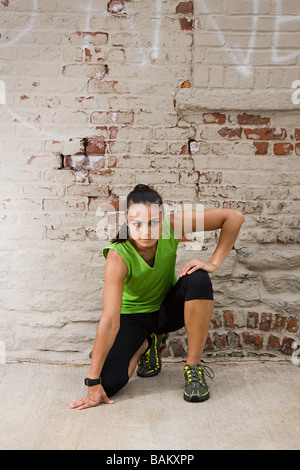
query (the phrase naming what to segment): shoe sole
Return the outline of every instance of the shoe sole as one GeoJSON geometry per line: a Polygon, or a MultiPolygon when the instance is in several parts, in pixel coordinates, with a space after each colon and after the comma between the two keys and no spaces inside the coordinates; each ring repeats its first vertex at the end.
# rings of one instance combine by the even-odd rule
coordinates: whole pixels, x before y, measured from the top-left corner
{"type": "Polygon", "coordinates": [[[137,376],[144,378],[151,377],[158,375],[161,370],[160,368],[160,370],[151,372],[152,373],[146,374],[146,375],[137,371],[137,376]]]}
{"type": "MultiPolygon", "coordinates": [[[[137,376],[144,378],[151,377],[158,375],[161,370],[161,360],[159,357],[159,368],[154,370],[147,374],[143,374],[142,372],[137,371],[137,376]]],[[[156,346],[156,351],[159,351],[160,354],[160,350],[162,343],[162,342],[164,335],[162,335],[160,343],[160,344],[158,347],[157,341],[157,337],[156,335],[156,340],[155,348],[156,346]]]]}
{"type": "Polygon", "coordinates": [[[210,396],[210,394],[209,392],[203,396],[195,395],[190,396],[185,394],[184,392],[183,396],[185,401],[192,402],[202,402],[208,400],[210,396]]]}

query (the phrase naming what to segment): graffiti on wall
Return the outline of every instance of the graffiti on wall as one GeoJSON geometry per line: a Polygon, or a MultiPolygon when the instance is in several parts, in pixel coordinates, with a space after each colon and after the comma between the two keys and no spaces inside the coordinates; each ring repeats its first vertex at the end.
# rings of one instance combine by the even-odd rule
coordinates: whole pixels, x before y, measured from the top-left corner
{"type": "MultiPolygon", "coordinates": [[[[249,75],[253,72],[252,58],[255,53],[255,47],[258,34],[258,21],[260,17],[260,11],[259,0],[252,0],[252,19],[251,32],[248,45],[246,52],[238,50],[239,44],[235,44],[232,48],[226,39],[226,34],[218,24],[215,15],[211,14],[209,7],[209,2],[206,0],[198,0],[199,4],[200,10],[207,15],[211,26],[218,36],[224,50],[228,53],[228,57],[242,74],[249,75]]],[[[299,50],[298,49],[291,52],[283,53],[279,53],[280,36],[285,27],[288,23],[295,22],[300,24],[300,14],[296,16],[288,15],[283,14],[282,4],[283,0],[276,0],[275,5],[274,23],[272,45],[270,52],[271,56],[271,61],[275,64],[283,64],[292,59],[296,59],[299,54],[299,50]]]]}
{"type": "MultiPolygon", "coordinates": [[[[218,23],[218,15],[213,13],[210,9],[210,4],[208,0],[193,0],[199,14],[205,15],[211,28],[219,38],[222,51],[227,52],[227,58],[236,68],[238,73],[248,76],[253,73],[253,57],[256,51],[256,43],[258,36],[258,22],[261,16],[259,0],[252,0],[252,12],[248,15],[251,22],[251,28],[249,28],[249,40],[247,45],[242,48],[238,44],[230,45],[226,33],[218,23]]],[[[118,2],[123,5],[121,9],[111,12],[115,14],[122,14],[127,22],[128,29],[135,41],[140,57],[139,64],[141,68],[145,69],[145,74],[149,74],[148,68],[159,59],[162,46],[162,21],[164,17],[163,0],[157,0],[146,4],[149,11],[149,28],[152,28],[152,43],[149,48],[149,39],[145,40],[143,28],[139,28],[139,18],[138,11],[128,3],[118,2]]],[[[277,65],[296,59],[299,54],[299,49],[289,49],[285,52],[279,47],[281,32],[285,30],[285,26],[292,22],[300,22],[300,15],[287,15],[283,13],[283,0],[275,0],[274,22],[272,45],[270,49],[271,62],[277,65]]],[[[0,105],[4,106],[11,119],[21,122],[29,128],[35,130],[49,138],[58,139],[66,139],[74,136],[62,134],[58,129],[54,133],[46,129],[42,129],[41,123],[30,122],[14,111],[8,103],[7,94],[8,93],[5,81],[0,76],[0,105]]],[[[8,33],[7,38],[4,34],[0,43],[0,49],[8,48],[21,42],[24,37],[36,27],[40,8],[39,0],[32,0],[31,12],[26,17],[26,25],[13,37],[8,33]]],[[[97,11],[97,1],[89,0],[81,3],[82,14],[82,31],[91,31],[91,17],[97,11]]],[[[297,79],[290,86],[297,89],[291,95],[293,104],[298,105],[300,100],[297,79]]],[[[90,35],[82,34],[81,38],[83,51],[88,49],[90,44],[90,35]]],[[[106,11],[102,16],[110,14],[106,11]]],[[[5,6],[9,6],[9,1],[5,6]]]]}

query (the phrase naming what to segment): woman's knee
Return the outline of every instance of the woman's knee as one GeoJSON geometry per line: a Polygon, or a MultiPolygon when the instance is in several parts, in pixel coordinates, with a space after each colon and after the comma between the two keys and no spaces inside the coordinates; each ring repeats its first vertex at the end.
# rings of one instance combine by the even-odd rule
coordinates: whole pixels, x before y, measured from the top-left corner
{"type": "Polygon", "coordinates": [[[114,395],[124,387],[128,382],[129,378],[128,373],[123,373],[125,374],[116,375],[118,374],[113,375],[115,374],[108,375],[110,376],[104,375],[102,378],[102,384],[105,391],[108,397],[110,397],[114,395]]]}
{"type": "Polygon", "coordinates": [[[209,275],[205,270],[199,269],[190,274],[187,274],[182,278],[184,281],[186,293],[186,297],[185,300],[202,299],[206,299],[213,300],[213,289],[211,280],[209,275]]]}

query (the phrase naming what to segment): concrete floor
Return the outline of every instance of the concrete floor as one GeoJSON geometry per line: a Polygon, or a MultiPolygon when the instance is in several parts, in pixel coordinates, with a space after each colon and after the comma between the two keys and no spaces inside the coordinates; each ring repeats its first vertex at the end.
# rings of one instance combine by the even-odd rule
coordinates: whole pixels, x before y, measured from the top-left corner
{"type": "Polygon", "coordinates": [[[58,365],[25,363],[0,365],[0,449],[11,450],[75,450],[176,450],[279,449],[300,449],[300,368],[290,362],[277,363],[271,362],[223,363],[209,363],[215,373],[215,380],[208,379],[212,397],[204,403],[188,403],[183,400],[183,363],[176,364],[164,363],[162,372],[156,377],[143,379],[134,375],[125,388],[114,397],[115,405],[104,405],[81,411],[69,409],[69,403],[85,394],[83,381],[89,366],[58,365]]]}

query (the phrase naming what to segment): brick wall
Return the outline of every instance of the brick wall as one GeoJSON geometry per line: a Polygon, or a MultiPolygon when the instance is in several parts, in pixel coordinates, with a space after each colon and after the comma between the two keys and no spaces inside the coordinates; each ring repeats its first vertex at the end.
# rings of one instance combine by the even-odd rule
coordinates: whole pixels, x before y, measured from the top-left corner
{"type": "MultiPolygon", "coordinates": [[[[299,218],[300,95],[299,8],[297,0],[255,1],[211,0],[174,2],[170,0],[140,1],[17,0],[0,2],[0,157],[0,226],[1,232],[0,341],[5,343],[8,360],[88,361],[102,306],[103,277],[105,262],[101,252],[110,234],[101,227],[99,208],[108,211],[112,221],[121,201],[137,183],[151,184],[159,191],[167,205],[201,203],[206,207],[233,207],[245,213],[246,219],[236,245],[220,269],[212,276],[215,294],[215,311],[206,347],[206,355],[214,358],[229,357],[291,359],[294,341],[299,341],[299,218]]],[[[177,274],[185,262],[194,257],[208,259],[213,251],[218,233],[207,233],[202,252],[195,243],[181,242],[178,252],[177,274]]],[[[184,358],[187,347],[185,331],[170,334],[164,354],[166,359],[184,358]]]]}

